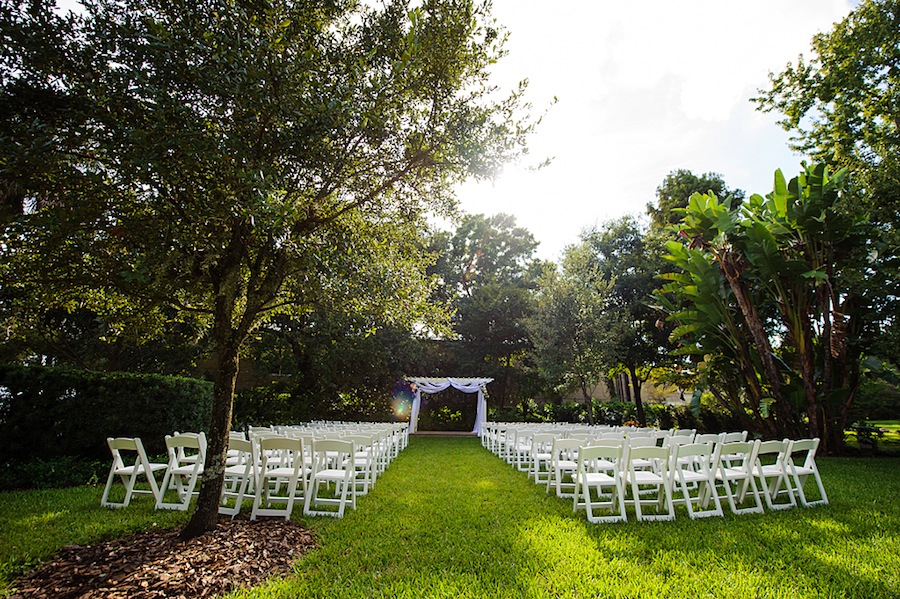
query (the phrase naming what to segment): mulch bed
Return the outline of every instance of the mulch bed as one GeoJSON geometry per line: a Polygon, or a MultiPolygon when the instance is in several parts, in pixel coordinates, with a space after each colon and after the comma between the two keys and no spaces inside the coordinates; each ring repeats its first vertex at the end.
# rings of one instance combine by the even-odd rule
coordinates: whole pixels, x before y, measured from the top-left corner
{"type": "Polygon", "coordinates": [[[238,519],[223,521],[211,532],[201,537],[185,541],[178,539],[179,529],[148,531],[97,545],[67,546],[39,569],[15,582],[13,598],[49,598],[60,599],[131,598],[136,599],[212,597],[242,587],[251,587],[259,584],[271,575],[289,573],[293,561],[317,545],[312,534],[297,523],[281,520],[252,521],[238,519]]]}

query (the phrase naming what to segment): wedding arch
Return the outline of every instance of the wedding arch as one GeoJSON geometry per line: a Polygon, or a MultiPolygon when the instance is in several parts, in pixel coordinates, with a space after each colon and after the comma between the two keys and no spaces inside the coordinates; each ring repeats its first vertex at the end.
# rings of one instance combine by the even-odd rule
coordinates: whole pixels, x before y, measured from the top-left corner
{"type": "Polygon", "coordinates": [[[485,386],[494,380],[493,378],[408,377],[405,379],[414,386],[414,396],[410,419],[410,433],[417,432],[418,417],[421,406],[421,393],[434,394],[451,387],[467,393],[477,393],[477,403],[475,424],[472,432],[481,437],[483,425],[487,418],[487,406],[485,394],[485,386]]]}

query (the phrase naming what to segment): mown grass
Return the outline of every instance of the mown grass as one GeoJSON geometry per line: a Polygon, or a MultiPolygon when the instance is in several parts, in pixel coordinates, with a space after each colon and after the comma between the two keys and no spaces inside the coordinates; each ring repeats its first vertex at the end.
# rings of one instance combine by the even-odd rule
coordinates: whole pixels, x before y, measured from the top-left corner
{"type": "MultiPolygon", "coordinates": [[[[896,420],[878,420],[876,421],[866,421],[865,424],[879,430],[875,435],[877,447],[877,453],[887,455],[900,456],[900,421],[896,420]]],[[[859,438],[858,434],[854,431],[850,430],[845,433],[845,440],[848,448],[860,450],[859,438]]]]}
{"type": "MultiPolygon", "coordinates": [[[[592,525],[581,514],[573,515],[570,501],[555,498],[482,448],[475,439],[415,438],[380,480],[374,492],[360,499],[358,509],[341,520],[309,519],[304,522],[317,533],[321,547],[298,560],[293,575],[233,596],[251,598],[324,597],[763,597],[767,598],[830,597],[900,597],[900,478],[896,474],[900,459],[819,459],[831,506],[691,522],[681,507],[675,522],[592,525]]],[[[79,488],[52,496],[27,493],[0,495],[0,563],[5,572],[19,572],[62,545],[118,535],[152,525],[176,525],[184,515],[154,512],[147,502],[112,512],[99,507],[100,488],[79,488]]]]}

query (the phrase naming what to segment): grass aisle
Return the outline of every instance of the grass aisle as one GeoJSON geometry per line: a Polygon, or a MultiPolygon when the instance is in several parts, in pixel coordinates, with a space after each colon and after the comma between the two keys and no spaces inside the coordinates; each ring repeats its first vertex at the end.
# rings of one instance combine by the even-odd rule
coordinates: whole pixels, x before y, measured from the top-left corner
{"type": "Polygon", "coordinates": [[[322,546],[299,561],[293,576],[235,596],[260,598],[315,597],[492,597],[714,597],[733,598],[856,597],[869,599],[900,596],[900,483],[896,474],[898,460],[821,460],[831,506],[749,516],[690,521],[681,507],[677,522],[590,525],[581,514],[573,515],[570,501],[551,496],[469,438],[414,438],[378,483],[374,492],[359,500],[358,509],[341,520],[313,519],[307,524],[317,532],[322,546]]]}

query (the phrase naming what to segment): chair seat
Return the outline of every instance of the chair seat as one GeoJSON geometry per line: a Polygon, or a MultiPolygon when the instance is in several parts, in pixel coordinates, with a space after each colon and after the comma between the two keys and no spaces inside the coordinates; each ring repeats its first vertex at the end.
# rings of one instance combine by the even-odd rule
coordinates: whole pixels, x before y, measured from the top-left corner
{"type": "Polygon", "coordinates": [[[590,486],[604,485],[605,486],[616,484],[616,478],[605,473],[597,472],[588,472],[583,475],[583,484],[590,486]]]}
{"type": "Polygon", "coordinates": [[[643,470],[636,470],[629,476],[629,480],[639,485],[663,484],[666,480],[661,476],[651,471],[643,470]]]}
{"type": "Polygon", "coordinates": [[[729,468],[725,467],[718,470],[715,474],[717,480],[740,480],[745,478],[748,476],[747,472],[739,468],[729,468]]]}
{"type": "MultiPolygon", "coordinates": [[[[268,469],[262,475],[269,478],[292,478],[296,470],[292,467],[277,467],[268,469]]],[[[302,467],[299,470],[300,473],[305,473],[306,469],[302,467]]]]}
{"type": "Polygon", "coordinates": [[[689,470],[687,469],[681,469],[679,475],[679,477],[686,483],[693,483],[708,482],[707,476],[702,472],[689,470]]]}
{"type": "Polygon", "coordinates": [[[614,470],[618,467],[616,463],[609,460],[602,459],[592,460],[591,465],[595,470],[605,470],[609,471],[614,470]]]}
{"type": "Polygon", "coordinates": [[[321,479],[333,481],[344,481],[347,477],[346,470],[340,469],[326,469],[315,472],[316,479],[321,479]]]}
{"type": "Polygon", "coordinates": [[[136,469],[132,466],[121,467],[114,470],[116,475],[124,475],[131,474],[144,475],[148,470],[151,472],[156,472],[167,468],[167,464],[155,463],[149,464],[149,469],[144,467],[143,465],[138,465],[136,469]]]}
{"type": "Polygon", "coordinates": [[[225,468],[225,476],[242,476],[246,470],[246,466],[242,464],[238,465],[230,465],[225,468]]]}
{"type": "Polygon", "coordinates": [[[197,466],[192,465],[188,466],[181,466],[173,468],[169,470],[170,475],[192,476],[196,472],[198,475],[203,473],[203,466],[201,465],[197,466]]]}

